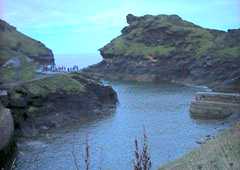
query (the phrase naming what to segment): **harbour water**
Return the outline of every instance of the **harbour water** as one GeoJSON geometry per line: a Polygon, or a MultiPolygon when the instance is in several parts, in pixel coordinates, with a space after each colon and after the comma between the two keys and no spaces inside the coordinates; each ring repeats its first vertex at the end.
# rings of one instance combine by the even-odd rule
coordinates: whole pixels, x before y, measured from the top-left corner
{"type": "Polygon", "coordinates": [[[21,140],[18,145],[19,149],[15,169],[20,170],[73,170],[77,169],[74,160],[76,161],[80,169],[84,169],[84,151],[86,136],[88,136],[89,140],[91,160],[91,169],[95,170],[99,169],[108,170],[129,170],[133,169],[134,150],[134,141],[136,137],[141,141],[143,134],[143,127],[145,127],[147,133],[151,156],[153,170],[166,163],[177,158],[196,147],[200,145],[196,142],[209,135],[214,135],[220,130],[229,126],[227,122],[219,121],[201,121],[193,120],[189,115],[189,106],[192,98],[196,92],[207,90],[201,87],[189,87],[172,84],[160,84],[132,82],[114,82],[105,82],[114,88],[118,94],[119,102],[115,113],[108,115],[102,115],[98,117],[87,117],[77,125],[51,133],[43,137],[36,138],[32,140],[21,140]]]}

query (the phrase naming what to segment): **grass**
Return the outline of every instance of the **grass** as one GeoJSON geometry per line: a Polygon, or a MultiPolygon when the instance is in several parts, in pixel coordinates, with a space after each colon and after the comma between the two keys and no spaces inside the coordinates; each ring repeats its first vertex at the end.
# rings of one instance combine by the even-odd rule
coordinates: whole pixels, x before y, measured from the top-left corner
{"type": "Polygon", "coordinates": [[[162,45],[156,46],[146,46],[144,43],[128,42],[122,38],[120,38],[113,41],[113,47],[109,48],[106,52],[107,53],[115,53],[124,56],[141,56],[146,57],[150,55],[157,56],[164,56],[168,55],[173,51],[175,50],[175,47],[162,45]]]}
{"type": "Polygon", "coordinates": [[[4,64],[7,60],[11,59],[12,56],[17,56],[18,54],[18,53],[9,49],[4,48],[0,47],[0,65],[4,64]]]}
{"type": "Polygon", "coordinates": [[[173,26],[186,27],[192,27],[195,25],[189,22],[187,22],[181,19],[179,16],[175,15],[163,15],[153,16],[155,17],[148,15],[143,16],[146,18],[140,23],[147,25],[152,24],[154,24],[156,27],[161,26],[159,27],[165,26],[169,27],[173,26]]]}
{"type": "Polygon", "coordinates": [[[174,32],[184,32],[186,36],[181,40],[189,46],[184,49],[178,49],[183,47],[178,47],[168,43],[161,45],[147,45],[139,41],[140,37],[144,35],[144,28],[139,26],[131,30],[128,34],[120,36],[112,41],[110,47],[106,48],[105,53],[112,54],[116,54],[110,56],[141,56],[145,57],[150,55],[155,57],[168,56],[172,54],[170,53],[178,50],[183,51],[192,51],[194,57],[199,57],[205,54],[210,49],[215,46],[214,41],[215,37],[207,30],[200,27],[195,26],[191,23],[186,22],[181,20],[175,19],[170,20],[165,17],[161,17],[157,21],[150,18],[146,20],[151,20],[151,23],[154,23],[156,28],[166,26],[174,35],[174,32]]]}
{"type": "Polygon", "coordinates": [[[0,70],[1,78],[0,78],[2,82],[7,82],[12,81],[16,79],[16,71],[14,69],[8,68],[1,68],[0,70]]]}
{"type": "Polygon", "coordinates": [[[85,88],[81,83],[76,80],[72,79],[70,76],[66,75],[56,75],[42,79],[29,82],[23,85],[23,88],[27,90],[32,96],[42,96],[42,97],[46,96],[51,93],[54,93],[58,91],[61,91],[67,94],[78,94],[84,92],[85,92],[85,88]]]}
{"type": "Polygon", "coordinates": [[[214,139],[209,141],[205,144],[200,147],[201,148],[196,149],[180,158],[167,164],[159,169],[160,170],[171,170],[175,169],[180,170],[204,170],[202,169],[207,170],[207,169],[212,170],[212,169],[223,170],[231,169],[232,170],[239,169],[240,165],[240,132],[240,124],[238,123],[235,127],[226,130],[220,134],[214,139]]]}
{"type": "Polygon", "coordinates": [[[75,80],[68,75],[54,75],[52,76],[38,79],[32,80],[25,82],[21,82],[14,84],[10,86],[8,91],[9,97],[10,102],[16,106],[23,109],[12,109],[13,114],[16,127],[19,127],[21,123],[19,122],[23,122],[26,117],[30,116],[34,116],[38,114],[41,114],[44,109],[48,107],[44,103],[47,98],[56,93],[63,95],[77,95],[82,96],[86,91],[85,86],[79,81],[75,80]]]}
{"type": "Polygon", "coordinates": [[[19,72],[19,79],[22,81],[26,81],[32,79],[33,79],[36,73],[35,74],[36,67],[37,67],[35,63],[31,62],[28,61],[27,57],[21,57],[20,59],[22,64],[21,68],[19,72]]]}
{"type": "Polygon", "coordinates": [[[219,55],[217,56],[224,57],[240,57],[240,47],[227,47],[225,48],[219,49],[215,52],[219,55]]]}
{"type": "MultiPolygon", "coordinates": [[[[185,21],[181,19],[177,16],[171,15],[169,16],[165,15],[155,16],[151,16],[147,15],[140,19],[134,24],[129,26],[129,32],[118,37],[111,42],[109,46],[106,47],[104,53],[111,54],[107,56],[117,56],[146,57],[150,55],[155,57],[170,56],[179,52],[180,54],[184,53],[191,53],[193,57],[198,58],[205,55],[212,49],[217,46],[216,35],[212,34],[208,29],[205,29],[190,22],[185,21]],[[161,29],[167,33],[170,39],[170,40],[163,44],[155,45],[147,45],[142,41],[144,34],[150,27],[156,30],[161,29]],[[175,43],[174,38],[176,32],[177,39],[178,42],[175,43]]],[[[219,53],[223,53],[226,55],[236,56],[239,52],[239,48],[233,48],[229,49],[227,48],[222,51],[219,51],[219,53]]]]}
{"type": "Polygon", "coordinates": [[[15,30],[10,30],[12,31],[6,30],[1,32],[0,33],[1,35],[0,48],[10,49],[13,51],[18,51],[24,54],[32,56],[36,56],[40,54],[44,54],[48,52],[48,50],[44,45],[37,41],[36,41],[29,37],[15,30]]]}
{"type": "Polygon", "coordinates": [[[190,47],[195,53],[195,57],[199,57],[206,53],[207,51],[213,47],[214,47],[214,36],[207,30],[205,30],[201,28],[185,28],[190,32],[189,34],[186,38],[186,42],[190,45],[190,47]]]}
{"type": "Polygon", "coordinates": [[[1,67],[0,70],[0,74],[2,75],[1,80],[1,81],[6,82],[21,81],[25,81],[33,79],[36,73],[35,72],[36,68],[36,64],[32,62],[29,62],[26,56],[20,55],[15,57],[16,60],[19,60],[20,64],[20,66],[19,67],[15,67],[11,65],[5,67],[1,67]]]}

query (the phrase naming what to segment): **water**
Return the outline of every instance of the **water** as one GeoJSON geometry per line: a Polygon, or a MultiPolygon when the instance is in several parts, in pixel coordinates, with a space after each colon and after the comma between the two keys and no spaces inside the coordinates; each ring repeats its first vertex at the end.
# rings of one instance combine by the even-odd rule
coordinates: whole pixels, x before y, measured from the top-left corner
{"type": "Polygon", "coordinates": [[[119,97],[119,103],[116,113],[103,117],[86,119],[85,122],[73,127],[47,135],[49,137],[43,137],[28,141],[23,140],[19,145],[19,152],[16,164],[16,170],[72,170],[76,169],[74,165],[74,156],[78,163],[81,169],[83,169],[83,159],[84,143],[88,133],[91,152],[91,168],[94,170],[100,167],[104,170],[128,170],[133,169],[132,166],[134,146],[134,138],[141,139],[143,132],[143,125],[147,132],[153,165],[153,169],[157,169],[161,165],[180,156],[198,146],[196,141],[208,135],[212,135],[229,125],[220,121],[196,121],[190,118],[188,109],[191,99],[197,91],[201,91],[206,90],[201,88],[187,87],[170,84],[157,84],[129,82],[109,82],[117,92],[119,97]]]}
{"type": "Polygon", "coordinates": [[[61,66],[72,67],[75,65],[79,66],[79,68],[83,68],[93,64],[95,64],[101,61],[102,60],[102,56],[101,58],[100,54],[83,54],[79,55],[79,54],[66,55],[60,54],[56,54],[55,57],[55,62],[57,66],[61,66]]]}

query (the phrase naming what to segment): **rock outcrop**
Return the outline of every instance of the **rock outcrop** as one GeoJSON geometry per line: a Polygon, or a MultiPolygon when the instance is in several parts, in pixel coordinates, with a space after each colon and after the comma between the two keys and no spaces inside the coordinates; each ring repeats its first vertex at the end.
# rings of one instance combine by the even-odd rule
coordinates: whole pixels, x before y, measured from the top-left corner
{"type": "Polygon", "coordinates": [[[204,144],[199,148],[174,161],[173,161],[162,167],[158,170],[214,170],[238,170],[240,166],[240,139],[240,123],[233,128],[227,130],[217,136],[216,138],[209,141],[205,144],[204,144]]]}
{"type": "Polygon", "coordinates": [[[239,114],[240,116],[240,94],[236,93],[224,93],[204,92],[200,92],[198,93],[197,93],[190,106],[190,112],[192,117],[198,119],[222,119],[228,117],[233,114],[239,114]]]}
{"type": "Polygon", "coordinates": [[[45,46],[45,45],[40,42],[33,39],[17,31],[16,28],[10,25],[4,21],[0,19],[0,83],[19,81],[23,81],[31,79],[34,77],[36,67],[40,64],[54,64],[54,59],[52,51],[45,46]]]}
{"type": "Polygon", "coordinates": [[[13,114],[16,128],[26,136],[37,135],[41,132],[52,128],[63,127],[63,126],[75,123],[79,123],[81,116],[88,115],[102,115],[110,112],[115,108],[117,101],[117,95],[113,89],[109,86],[105,86],[95,80],[77,73],[68,75],[64,74],[55,75],[26,82],[9,87],[7,99],[3,99],[6,106],[11,109],[13,114]]]}
{"type": "Polygon", "coordinates": [[[14,128],[13,119],[11,114],[9,110],[4,108],[0,102],[0,169],[5,168],[11,159],[12,156],[14,152],[15,146],[13,138],[14,134],[14,128]]]}
{"type": "Polygon", "coordinates": [[[157,15],[159,16],[146,15],[138,18],[130,13],[127,17],[127,22],[129,25],[122,30],[122,34],[100,49],[100,52],[103,57],[103,61],[96,65],[92,66],[85,70],[90,73],[97,74],[109,79],[121,79],[145,81],[168,81],[185,83],[206,84],[214,86],[219,85],[224,85],[224,82],[234,79],[240,75],[240,29],[230,30],[227,32],[216,30],[203,28],[185,20],[176,15],[157,15]]]}

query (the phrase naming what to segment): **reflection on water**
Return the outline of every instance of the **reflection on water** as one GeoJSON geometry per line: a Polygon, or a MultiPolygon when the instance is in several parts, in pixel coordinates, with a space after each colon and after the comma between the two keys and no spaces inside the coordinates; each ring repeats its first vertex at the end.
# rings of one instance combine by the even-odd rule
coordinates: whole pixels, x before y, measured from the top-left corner
{"type": "Polygon", "coordinates": [[[195,121],[190,118],[188,110],[191,99],[196,91],[205,89],[180,86],[169,84],[158,84],[127,82],[109,82],[117,92],[119,97],[119,105],[115,114],[97,119],[87,119],[78,126],[69,128],[57,133],[48,135],[48,138],[40,138],[30,142],[24,141],[19,144],[20,151],[17,162],[17,170],[47,170],[59,170],[63,169],[74,170],[73,155],[73,151],[79,161],[79,166],[83,168],[83,155],[84,143],[86,134],[89,134],[90,145],[91,147],[92,169],[99,169],[99,167],[105,170],[128,170],[132,169],[134,144],[133,142],[136,137],[142,137],[143,125],[147,130],[152,160],[154,169],[165,163],[178,157],[197,146],[196,141],[206,136],[215,134],[219,130],[229,125],[220,121],[195,121]]]}

